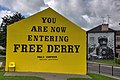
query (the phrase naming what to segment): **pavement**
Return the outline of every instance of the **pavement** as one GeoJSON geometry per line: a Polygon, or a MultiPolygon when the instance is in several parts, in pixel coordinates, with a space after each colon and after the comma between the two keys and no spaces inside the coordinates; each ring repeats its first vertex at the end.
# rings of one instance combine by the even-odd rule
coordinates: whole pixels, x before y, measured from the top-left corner
{"type": "Polygon", "coordinates": [[[46,80],[67,80],[69,78],[92,78],[90,76],[86,75],[73,74],[69,74],[55,73],[49,73],[35,72],[7,72],[3,75],[6,76],[34,76],[44,78],[46,80]]]}

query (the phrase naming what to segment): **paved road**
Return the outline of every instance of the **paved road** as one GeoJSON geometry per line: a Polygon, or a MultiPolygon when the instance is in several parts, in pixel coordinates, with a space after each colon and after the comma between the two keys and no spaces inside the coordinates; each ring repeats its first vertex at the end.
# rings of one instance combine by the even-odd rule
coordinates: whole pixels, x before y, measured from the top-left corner
{"type": "Polygon", "coordinates": [[[105,74],[112,75],[113,74],[113,76],[120,77],[120,67],[117,67],[113,66],[113,73],[112,71],[112,66],[107,65],[103,64],[100,64],[100,65],[96,63],[92,63],[88,62],[88,72],[95,72],[100,73],[98,72],[105,74]],[[99,66],[100,66],[100,67],[99,68],[99,66]]]}
{"type": "Polygon", "coordinates": [[[1,58],[5,58],[7,56],[4,55],[0,55],[1,58]]]}

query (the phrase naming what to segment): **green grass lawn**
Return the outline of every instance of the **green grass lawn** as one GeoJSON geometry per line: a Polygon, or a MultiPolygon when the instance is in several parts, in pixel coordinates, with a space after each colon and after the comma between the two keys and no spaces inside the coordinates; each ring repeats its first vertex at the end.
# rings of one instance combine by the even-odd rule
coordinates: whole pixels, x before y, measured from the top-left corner
{"type": "Polygon", "coordinates": [[[3,76],[4,74],[4,72],[0,72],[0,80],[45,80],[45,79],[38,77],[26,76],[3,76]]]}
{"type": "Polygon", "coordinates": [[[4,57],[0,57],[0,61],[5,61],[7,59],[4,57]]]}
{"type": "Polygon", "coordinates": [[[102,75],[90,73],[88,74],[91,78],[92,76],[92,79],[88,79],[80,78],[70,78],[66,80],[116,80],[118,79],[110,78],[102,75]]]}
{"type": "Polygon", "coordinates": [[[120,64],[115,63],[115,61],[113,60],[94,60],[94,62],[96,62],[106,64],[115,66],[119,66],[120,68],[120,64]]]}

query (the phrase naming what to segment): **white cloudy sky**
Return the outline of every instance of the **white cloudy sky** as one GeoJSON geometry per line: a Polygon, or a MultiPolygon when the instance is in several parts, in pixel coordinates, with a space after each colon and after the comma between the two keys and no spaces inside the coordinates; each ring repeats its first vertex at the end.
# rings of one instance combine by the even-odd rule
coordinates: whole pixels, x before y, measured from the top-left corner
{"type": "MultiPolygon", "coordinates": [[[[103,18],[100,17],[104,17],[107,23],[107,15],[111,16],[110,17],[109,21],[110,25],[111,28],[115,29],[120,30],[120,24],[119,26],[120,20],[120,0],[0,0],[0,17],[2,17],[8,14],[8,15],[12,15],[14,13],[18,11],[19,12],[23,14],[21,15],[29,16],[37,12],[41,11],[46,8],[49,7],[53,8],[55,10],[73,22],[87,30],[97,26],[98,25],[103,23],[103,18]]],[[[0,21],[1,23],[1,18],[0,21]]]]}

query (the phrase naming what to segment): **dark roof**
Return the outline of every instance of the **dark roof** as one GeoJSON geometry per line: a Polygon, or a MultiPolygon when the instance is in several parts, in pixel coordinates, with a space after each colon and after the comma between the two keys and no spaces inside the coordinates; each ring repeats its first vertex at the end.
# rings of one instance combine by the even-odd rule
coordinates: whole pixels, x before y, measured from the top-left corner
{"type": "MultiPolygon", "coordinates": [[[[106,32],[114,32],[116,31],[110,28],[109,27],[107,31],[102,31],[102,27],[103,23],[102,25],[100,25],[87,31],[87,32],[92,33],[96,33],[101,32],[99,33],[106,32]]],[[[106,25],[108,26],[108,24],[104,24],[106,25]]]]}

